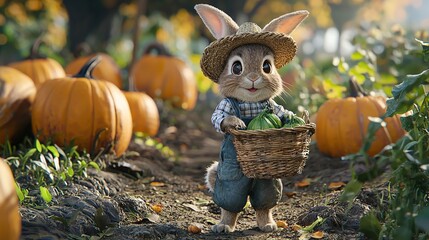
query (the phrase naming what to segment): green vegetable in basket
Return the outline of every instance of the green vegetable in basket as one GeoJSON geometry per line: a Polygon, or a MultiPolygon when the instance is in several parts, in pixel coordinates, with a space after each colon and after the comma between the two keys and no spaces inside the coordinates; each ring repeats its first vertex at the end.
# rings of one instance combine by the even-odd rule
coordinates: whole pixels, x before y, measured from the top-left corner
{"type": "Polygon", "coordinates": [[[303,119],[295,115],[293,115],[286,124],[283,125],[283,128],[293,128],[299,126],[304,125],[307,123],[303,119]]]}
{"type": "Polygon", "coordinates": [[[280,128],[282,125],[280,118],[275,114],[273,113],[272,109],[265,109],[255,117],[248,125],[247,129],[250,130],[260,130],[274,128],[280,128]]]}

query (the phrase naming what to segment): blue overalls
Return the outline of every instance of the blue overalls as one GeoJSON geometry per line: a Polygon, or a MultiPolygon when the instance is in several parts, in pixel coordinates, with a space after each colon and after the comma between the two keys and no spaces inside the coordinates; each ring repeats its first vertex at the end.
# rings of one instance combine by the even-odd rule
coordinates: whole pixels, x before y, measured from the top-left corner
{"type": "MultiPolygon", "coordinates": [[[[221,147],[220,158],[217,172],[217,176],[214,189],[213,199],[216,204],[225,210],[236,213],[241,211],[244,207],[247,201],[247,196],[250,196],[250,201],[252,206],[255,210],[272,208],[277,205],[281,198],[282,194],[282,184],[280,179],[252,179],[245,176],[242,171],[237,160],[236,151],[232,141],[233,136],[226,132],[221,147]]],[[[239,106],[237,100],[229,97],[228,99],[234,110],[237,117],[240,118],[247,126],[253,118],[249,118],[241,117],[239,106]]],[[[247,144],[253,144],[251,141],[247,144]]]]}

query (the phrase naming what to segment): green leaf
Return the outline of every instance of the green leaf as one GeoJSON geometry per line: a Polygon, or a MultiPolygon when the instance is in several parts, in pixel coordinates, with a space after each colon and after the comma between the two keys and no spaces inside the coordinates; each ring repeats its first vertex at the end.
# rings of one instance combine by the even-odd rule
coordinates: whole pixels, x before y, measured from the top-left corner
{"type": "MultiPolygon", "coordinates": [[[[414,119],[413,121],[414,116],[412,115],[408,115],[410,116],[404,116],[400,117],[400,121],[403,129],[407,131],[407,132],[411,131],[414,127],[414,119]]],[[[416,112],[415,114],[417,114],[416,112]]]]}
{"type": "Polygon", "coordinates": [[[24,156],[23,159],[24,161],[28,159],[29,158],[34,155],[34,154],[37,150],[35,148],[31,148],[33,149],[28,150],[24,156]]]}
{"type": "Polygon", "coordinates": [[[322,82],[322,85],[324,89],[327,94],[327,96],[329,99],[342,98],[343,94],[347,89],[347,88],[341,85],[335,83],[331,80],[329,79],[327,79],[322,82]]]}
{"type": "Polygon", "coordinates": [[[429,62],[429,42],[421,41],[423,40],[416,39],[416,41],[420,43],[423,49],[423,59],[425,62],[429,62]]]}
{"type": "Polygon", "coordinates": [[[401,83],[395,86],[392,91],[393,98],[389,98],[386,102],[387,108],[385,116],[392,116],[396,114],[404,113],[411,109],[418,100],[422,98],[425,94],[421,86],[429,83],[429,70],[426,70],[421,73],[416,75],[407,75],[406,79],[401,83]]]}
{"type": "Polygon", "coordinates": [[[392,90],[392,94],[394,98],[399,98],[402,94],[407,93],[425,83],[429,83],[428,79],[429,75],[429,69],[424,71],[419,74],[411,75],[407,75],[403,82],[395,86],[392,90]]]}
{"type": "Polygon", "coordinates": [[[52,200],[52,196],[49,191],[46,187],[40,186],[40,193],[43,200],[47,203],[51,202],[52,200]]]}
{"type": "Polygon", "coordinates": [[[69,177],[73,177],[74,175],[74,171],[72,167],[68,167],[67,169],[67,173],[69,177]]]}
{"type": "Polygon", "coordinates": [[[416,226],[427,233],[429,233],[429,207],[426,207],[422,209],[415,218],[415,222],[416,226]]]}
{"type": "Polygon", "coordinates": [[[54,145],[57,150],[57,152],[65,158],[67,159],[67,155],[66,154],[63,150],[64,149],[62,149],[57,145],[56,144],[54,145]]]}
{"type": "Polygon", "coordinates": [[[36,139],[35,142],[35,146],[38,152],[41,153],[42,152],[42,148],[40,143],[38,139],[36,139]]]}
{"type": "Polygon", "coordinates": [[[317,216],[317,218],[313,223],[308,226],[302,228],[301,230],[307,232],[312,232],[316,226],[323,223],[324,221],[323,217],[317,216]]]}
{"type": "Polygon", "coordinates": [[[369,212],[369,213],[363,216],[360,221],[359,231],[363,233],[367,239],[379,239],[379,237],[381,230],[381,225],[374,213],[375,212],[369,212]]]}
{"type": "Polygon", "coordinates": [[[20,203],[22,203],[24,201],[25,197],[22,190],[21,191],[21,187],[15,182],[15,187],[18,198],[20,203]]]}
{"type": "Polygon", "coordinates": [[[100,167],[99,166],[96,162],[92,161],[91,161],[87,164],[90,164],[88,165],[94,168],[99,171],[100,171],[100,167]]]}
{"type": "Polygon", "coordinates": [[[59,157],[59,153],[55,146],[47,146],[47,148],[54,156],[55,157],[59,157]]]}
{"type": "Polygon", "coordinates": [[[362,54],[362,50],[358,50],[354,52],[353,52],[351,56],[349,57],[353,60],[357,61],[363,59],[365,55],[364,54],[363,52],[362,54]]]}
{"type": "Polygon", "coordinates": [[[352,201],[359,193],[360,192],[363,185],[362,183],[354,179],[353,179],[346,185],[342,194],[340,197],[340,200],[343,201],[352,201]]]}

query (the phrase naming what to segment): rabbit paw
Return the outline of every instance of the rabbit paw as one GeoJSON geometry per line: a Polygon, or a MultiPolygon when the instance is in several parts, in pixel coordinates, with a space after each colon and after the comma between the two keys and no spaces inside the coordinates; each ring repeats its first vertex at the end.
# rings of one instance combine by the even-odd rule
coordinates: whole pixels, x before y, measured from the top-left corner
{"type": "Polygon", "coordinates": [[[269,223],[264,226],[259,226],[260,230],[264,232],[272,232],[277,230],[278,228],[276,223],[269,223]]]}
{"type": "Polygon", "coordinates": [[[212,228],[212,231],[216,233],[230,233],[234,231],[234,228],[230,227],[231,226],[224,224],[220,223],[216,225],[215,224],[212,228]]]}
{"type": "Polygon", "coordinates": [[[228,129],[242,129],[246,128],[246,126],[244,122],[240,119],[234,116],[228,116],[222,121],[221,125],[221,129],[224,131],[228,131],[228,129]]]}

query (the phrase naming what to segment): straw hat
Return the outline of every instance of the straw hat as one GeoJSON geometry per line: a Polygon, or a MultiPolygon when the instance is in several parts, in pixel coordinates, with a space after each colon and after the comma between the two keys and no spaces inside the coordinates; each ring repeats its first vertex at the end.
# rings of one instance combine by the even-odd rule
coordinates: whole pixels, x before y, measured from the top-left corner
{"type": "Polygon", "coordinates": [[[236,33],[219,39],[214,41],[208,46],[204,50],[200,63],[203,73],[208,77],[215,82],[218,82],[218,79],[224,68],[229,56],[230,52],[236,48],[248,44],[261,44],[270,48],[274,54],[275,67],[280,68],[293,59],[296,54],[296,43],[290,36],[283,33],[264,31],[255,23],[247,22],[239,27],[236,33]]]}

